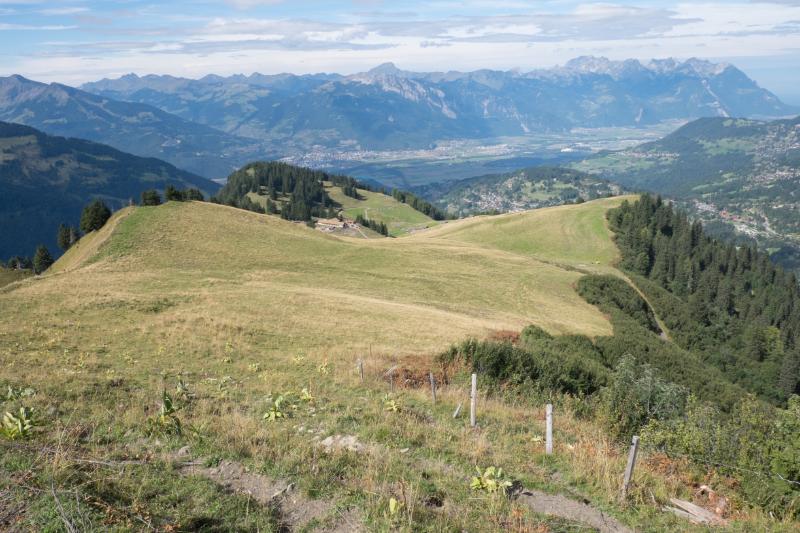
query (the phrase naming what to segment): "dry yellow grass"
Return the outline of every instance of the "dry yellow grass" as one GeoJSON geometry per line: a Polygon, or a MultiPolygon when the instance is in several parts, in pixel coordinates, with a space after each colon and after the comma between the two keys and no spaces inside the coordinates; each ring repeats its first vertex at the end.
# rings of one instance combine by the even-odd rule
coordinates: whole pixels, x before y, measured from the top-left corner
{"type": "MultiPolygon", "coordinates": [[[[183,479],[157,458],[188,444],[194,457],[226,457],[245,463],[254,471],[296,481],[309,498],[351,508],[375,530],[428,531],[543,531],[576,526],[538,517],[504,498],[469,491],[469,477],[477,466],[499,465],[527,486],[581,494],[645,532],[689,526],[661,513],[651,498],[685,495],[686,487],[644,465],[639,469],[632,507],[620,507],[616,499],[625,453],[605,438],[602,428],[574,416],[571,400],[557,405],[556,455],[543,455],[541,399],[503,397],[502,392],[482,390],[478,431],[450,415],[467,394],[463,373],[441,388],[437,407],[430,406],[428,388],[400,389],[392,396],[402,408],[396,413],[386,411],[383,398],[389,389],[383,372],[394,363],[436,370],[435,354],[450,343],[494,329],[517,329],[534,322],[553,332],[611,333],[605,317],[578,298],[571,286],[581,274],[571,268],[595,260],[608,270],[615,254],[609,242],[602,244],[603,213],[613,200],[575,207],[451,223],[430,232],[399,239],[366,240],[338,238],[273,218],[210,204],[174,204],[133,210],[59,262],[53,274],[18,284],[0,295],[0,307],[18,311],[0,313],[0,382],[34,387],[38,392],[29,402],[42,413],[42,428],[30,445],[64,449],[58,461],[34,460],[12,448],[3,448],[10,460],[0,459],[0,470],[22,468],[26,485],[40,483],[48,489],[37,503],[49,497],[48,475],[64,490],[91,490],[115,506],[160,517],[202,515],[210,505],[227,522],[259,511],[247,500],[211,490],[205,480],[183,479]],[[196,398],[178,414],[188,429],[182,437],[150,437],[143,429],[156,412],[162,386],[174,391],[177,378],[185,379],[196,398]],[[292,419],[271,423],[262,420],[267,395],[299,390],[307,386],[317,399],[313,411],[300,408],[292,419]],[[97,459],[150,457],[140,469],[103,470],[90,480],[78,476],[87,466],[68,460],[78,454],[97,459]],[[321,453],[313,438],[350,433],[370,448],[362,455],[321,453]],[[551,213],[567,224],[571,216],[583,217],[595,237],[538,235],[551,213]],[[361,384],[355,371],[355,358],[366,356],[366,382],[361,384]],[[405,504],[396,517],[387,512],[390,496],[405,504]],[[443,499],[442,508],[432,509],[426,503],[433,496],[443,499]],[[587,252],[581,245],[586,238],[597,241],[587,252]],[[526,244],[508,241],[515,235],[526,244]]],[[[140,529],[141,522],[114,518],[121,529],[140,529]]],[[[776,525],[759,516],[747,526],[776,525]]],[[[39,526],[44,519],[31,508],[29,518],[39,526]]]]}
{"type": "MultiPolygon", "coordinates": [[[[98,313],[108,327],[120,328],[120,334],[107,342],[138,337],[137,331],[159,324],[184,323],[206,316],[235,327],[270,329],[265,355],[287,349],[361,353],[371,345],[380,352],[426,352],[440,350],[465,337],[502,329],[519,329],[533,322],[554,333],[611,334],[610,325],[598,310],[580,299],[571,287],[581,274],[542,262],[533,256],[449,238],[422,234],[404,238],[369,241],[328,236],[298,224],[217,205],[196,203],[143,208],[117,215],[106,228],[66,254],[53,268],[54,273],[16,290],[4,297],[9,305],[26,305],[26,322],[58,314],[85,321],[98,313]],[[156,313],[142,313],[139,308],[160,300],[165,308],[156,313]]],[[[5,323],[11,331],[22,324],[5,323]]]]}

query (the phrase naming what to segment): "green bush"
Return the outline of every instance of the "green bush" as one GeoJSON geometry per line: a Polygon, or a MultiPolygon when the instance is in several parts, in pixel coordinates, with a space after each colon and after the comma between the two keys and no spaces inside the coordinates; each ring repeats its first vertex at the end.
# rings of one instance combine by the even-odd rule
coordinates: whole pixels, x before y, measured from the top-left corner
{"type": "Polygon", "coordinates": [[[628,439],[650,420],[672,420],[684,412],[688,394],[687,388],[666,381],[659,377],[651,366],[644,364],[639,366],[631,355],[625,355],[616,367],[607,387],[601,393],[601,412],[613,436],[620,439],[628,439]]]}
{"type": "Polygon", "coordinates": [[[720,472],[740,480],[740,491],[750,504],[757,505],[782,518],[800,516],[800,486],[791,481],[800,481],[800,396],[789,398],[788,409],[776,409],[751,395],[745,395],[736,405],[732,413],[728,416],[706,403],[690,398],[685,414],[681,417],[668,420],[653,420],[642,430],[642,441],[645,446],[653,447],[673,456],[687,456],[697,464],[709,466],[720,472]]]}
{"type": "Polygon", "coordinates": [[[599,354],[587,337],[569,336],[556,338],[541,336],[532,329],[526,329],[527,333],[519,347],[507,342],[468,340],[442,354],[441,359],[445,362],[460,360],[470,365],[474,371],[497,381],[543,391],[555,391],[582,396],[594,394],[606,383],[608,372],[599,361],[599,354]]]}

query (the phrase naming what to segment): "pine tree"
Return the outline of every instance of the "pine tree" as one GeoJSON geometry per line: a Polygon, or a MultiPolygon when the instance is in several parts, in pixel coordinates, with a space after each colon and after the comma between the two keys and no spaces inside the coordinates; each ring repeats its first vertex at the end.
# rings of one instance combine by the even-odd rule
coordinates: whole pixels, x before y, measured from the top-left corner
{"type": "Polygon", "coordinates": [[[785,353],[783,359],[778,384],[779,388],[787,397],[793,394],[800,394],[800,348],[795,349],[785,353]]]}
{"type": "Polygon", "coordinates": [[[183,193],[176,188],[172,184],[166,186],[165,191],[165,201],[183,201],[184,197],[183,193]]]}
{"type": "Polygon", "coordinates": [[[161,198],[157,190],[152,189],[141,192],[141,206],[157,206],[161,204],[161,198]]]}
{"type": "Polygon", "coordinates": [[[103,227],[111,215],[111,211],[105,203],[98,199],[94,201],[84,208],[81,216],[80,225],[81,232],[87,233],[98,230],[103,227]]]}
{"type": "Polygon", "coordinates": [[[72,228],[67,226],[64,224],[60,224],[57,235],[57,243],[60,249],[67,251],[73,243],[71,238],[72,232],[72,228]]]}
{"type": "Polygon", "coordinates": [[[187,201],[204,201],[205,199],[202,193],[199,189],[195,188],[187,188],[183,193],[183,199],[187,201]]]}
{"type": "Polygon", "coordinates": [[[37,247],[33,260],[33,269],[36,274],[40,274],[47,270],[52,265],[54,261],[48,249],[43,244],[37,247]]]}

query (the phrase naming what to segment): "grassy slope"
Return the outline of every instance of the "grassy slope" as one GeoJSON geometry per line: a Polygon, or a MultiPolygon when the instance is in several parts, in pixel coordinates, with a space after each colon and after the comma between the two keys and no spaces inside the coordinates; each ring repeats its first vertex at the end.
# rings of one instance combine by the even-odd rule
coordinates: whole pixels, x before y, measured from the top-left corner
{"type": "MultiPolygon", "coordinates": [[[[363,240],[332,237],[279,219],[210,204],[168,204],[155,208],[137,208],[119,221],[111,236],[83,267],[67,256],[55,272],[0,295],[0,307],[18,309],[18,313],[0,313],[0,382],[35,387],[39,393],[27,402],[43,416],[31,452],[0,443],[0,491],[5,490],[31,530],[63,527],[50,495],[50,486],[79,490],[116,510],[99,516],[122,529],[141,527],[141,512],[158,525],[202,523],[210,515],[228,527],[274,529],[275,515],[200,478],[182,479],[162,456],[189,444],[193,457],[229,457],[269,476],[292,479],[307,497],[351,508],[375,530],[532,530],[545,524],[560,531],[568,525],[539,517],[503,497],[472,494],[467,485],[475,466],[500,465],[526,486],[580,494],[646,532],[689,526],[660,512],[649,500],[687,495],[688,487],[678,479],[660,476],[661,463],[638,465],[632,506],[620,510],[615,501],[626,455],[605,438],[603,429],[574,417],[572,403],[558,404],[556,455],[543,455],[541,399],[480,398],[480,431],[471,431],[450,413],[467,395],[466,374],[449,372],[451,384],[440,389],[438,405],[431,407],[426,388],[402,388],[393,395],[402,407],[400,413],[386,412],[382,398],[388,389],[383,373],[393,363],[421,375],[431,368],[443,377],[432,357],[438,350],[468,335],[537,323],[554,332],[609,333],[609,324],[597,310],[578,299],[571,286],[580,274],[535,260],[537,255],[573,266],[599,260],[605,269],[616,254],[604,232],[603,211],[613,200],[496,218],[461,221],[402,239],[363,240]],[[161,386],[174,390],[177,375],[187,382],[196,399],[178,414],[189,429],[182,437],[147,437],[145,420],[156,413],[161,386]],[[300,408],[293,419],[272,423],[261,421],[267,395],[309,387],[317,399],[314,411],[300,408]],[[361,456],[320,453],[313,439],[337,434],[355,435],[371,448],[361,456]],[[144,464],[126,467],[86,466],[69,458],[81,457],[110,459],[145,458],[144,464]],[[366,357],[366,382],[360,383],[353,367],[356,357],[366,357]],[[37,457],[35,450],[42,445],[60,449],[57,459],[37,457]],[[407,503],[396,517],[387,514],[389,496],[407,503]],[[575,229],[552,235],[551,217],[575,229]],[[433,496],[445,502],[438,510],[422,503],[433,496]],[[32,496],[14,483],[46,488],[32,496]]],[[[80,511],[67,509],[73,517],[90,515],[93,508],[87,503],[80,511]]]]}
{"type": "Polygon", "coordinates": [[[359,189],[358,192],[362,199],[354,199],[343,194],[340,187],[328,186],[327,190],[330,197],[342,206],[345,216],[354,219],[360,214],[369,219],[387,223],[390,235],[395,236],[403,235],[413,231],[433,226],[437,223],[429,217],[407,205],[397,201],[393,197],[378,193],[359,189]]]}
{"type": "Polygon", "coordinates": [[[581,268],[589,267],[593,270],[605,270],[613,265],[618,256],[618,252],[610,237],[604,215],[608,209],[619,204],[621,198],[611,198],[575,205],[567,205],[551,208],[489,217],[481,216],[455,221],[425,233],[420,237],[467,243],[484,247],[489,247],[566,266],[581,268]]]}
{"type": "Polygon", "coordinates": [[[0,266],[0,288],[10,284],[21,280],[31,276],[31,271],[26,271],[10,270],[0,266]]]}
{"type": "Polygon", "coordinates": [[[47,272],[49,274],[61,273],[84,266],[87,261],[95,255],[112,234],[116,228],[119,222],[132,212],[132,208],[125,208],[114,213],[105,226],[98,231],[94,231],[84,236],[73,246],[65,252],[47,272]]]}

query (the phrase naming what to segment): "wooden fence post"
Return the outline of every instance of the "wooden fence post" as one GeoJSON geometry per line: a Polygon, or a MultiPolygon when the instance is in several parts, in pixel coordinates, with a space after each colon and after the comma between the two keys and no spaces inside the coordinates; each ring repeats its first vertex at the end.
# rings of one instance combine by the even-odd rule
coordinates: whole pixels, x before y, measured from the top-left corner
{"type": "Polygon", "coordinates": [[[633,436],[624,477],[622,489],[622,497],[624,500],[627,496],[627,493],[633,474],[638,452],[639,438],[638,436],[633,436]]]}
{"type": "Polygon", "coordinates": [[[459,402],[459,403],[453,414],[453,419],[457,418],[459,415],[461,411],[462,407],[462,402],[459,402]]]}
{"type": "Polygon", "coordinates": [[[552,404],[546,404],[546,431],[545,440],[546,454],[549,455],[553,453],[553,436],[552,432],[553,428],[553,408],[552,404]]]}
{"type": "Polygon", "coordinates": [[[471,427],[475,427],[477,424],[476,419],[477,397],[477,374],[473,373],[471,376],[470,415],[470,421],[471,427]]]}
{"type": "Polygon", "coordinates": [[[429,372],[429,377],[432,395],[432,400],[434,405],[435,405],[437,400],[436,391],[436,382],[434,376],[432,372],[429,372]]]}

